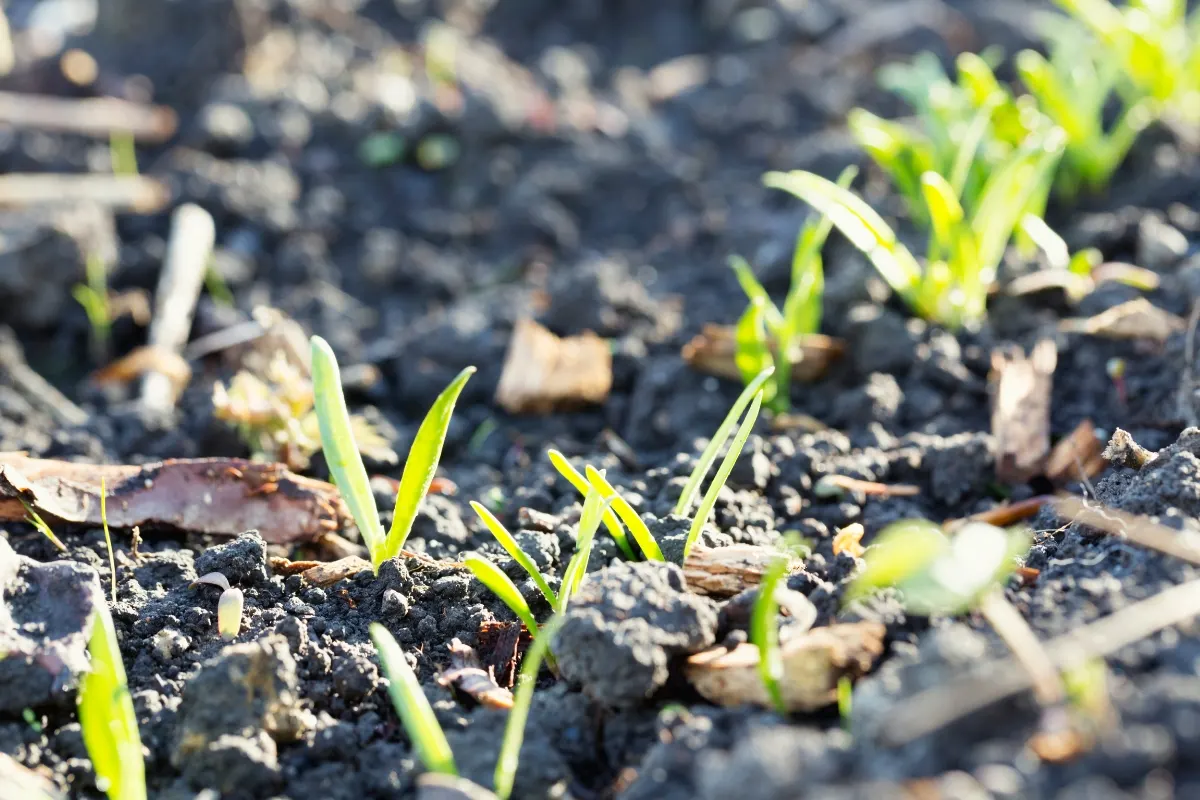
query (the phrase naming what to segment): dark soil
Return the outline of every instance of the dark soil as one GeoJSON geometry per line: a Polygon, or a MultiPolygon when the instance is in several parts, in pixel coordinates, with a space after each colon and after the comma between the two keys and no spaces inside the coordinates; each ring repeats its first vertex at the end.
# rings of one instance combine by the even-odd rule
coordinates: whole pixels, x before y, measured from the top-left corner
{"type": "MultiPolygon", "coordinates": [[[[894,116],[904,111],[874,86],[873,69],[891,58],[1029,43],[1031,3],[838,0],[549,1],[305,0],[108,1],[92,32],[59,31],[61,47],[83,47],[97,58],[103,91],[147,92],[180,113],[180,133],[165,146],[139,148],[140,169],[213,213],[219,233],[215,267],[235,296],[234,309],[202,296],[193,337],[242,321],[258,303],[276,306],[331,342],[342,362],[378,365],[382,379],[349,395],[391,426],[402,454],[434,397],[464,365],[478,366],[458,405],[442,464],[459,493],[425,501],[408,546],[441,560],[481,551],[521,578],[466,504],[486,497],[544,572],[558,576],[573,552],[580,501],[543,456],[549,445],[603,469],[659,533],[679,532],[669,514],[702,443],[722,419],[741,387],[688,369],[679,348],[707,322],[733,323],[746,305],[724,258],[743,252],[775,295],[786,291],[791,250],[804,210],[759,184],[764,170],[806,168],[831,176],[860,157],[840,122],[854,104],[894,116]],[[513,323],[529,314],[562,336],[591,329],[614,342],[614,389],[601,408],[537,417],[509,417],[492,401],[513,323]],[[427,77],[421,32],[440,19],[464,32],[457,100],[427,77]],[[373,133],[397,138],[405,152],[388,165],[365,164],[363,145],[373,133]]],[[[861,521],[869,536],[898,518],[958,518],[1046,488],[995,484],[987,380],[993,346],[1030,345],[1069,313],[1091,315],[1139,294],[1128,288],[1098,290],[1073,312],[1045,298],[998,298],[982,332],[955,335],[908,317],[861,256],[835,237],[826,253],[825,332],[848,340],[847,356],[820,382],[793,387],[793,407],[830,425],[830,431],[775,433],[763,418],[718,503],[707,541],[772,544],[793,530],[815,545],[791,587],[813,600],[820,624],[869,616],[888,624],[888,649],[880,668],[857,684],[849,733],[832,713],[792,716],[706,705],[680,681],[678,658],[716,640],[721,605],[685,592],[676,567],[622,563],[612,540],[598,536],[585,595],[563,631],[562,682],[543,675],[528,726],[514,796],[598,798],[885,798],[928,778],[922,797],[1089,798],[1196,796],[1200,791],[1200,629],[1172,629],[1114,654],[1112,697],[1122,723],[1090,753],[1061,767],[1040,762],[1025,745],[1039,718],[1031,697],[989,709],[900,750],[879,746],[870,732],[903,698],[1005,650],[980,619],[908,619],[892,594],[846,611],[839,600],[855,561],[832,553],[833,529],[861,521]],[[921,487],[916,498],[817,499],[811,487],[827,473],[921,487]]],[[[152,798],[394,798],[412,796],[419,767],[385,690],[366,626],[380,620],[414,659],[464,775],[489,787],[505,713],[473,705],[434,682],[454,638],[479,646],[481,624],[513,616],[463,569],[400,559],[326,589],[270,574],[258,536],[222,542],[147,531],[138,557],[118,530],[115,619],[142,732],[152,798]],[[217,570],[246,593],[242,632],[231,645],[215,634],[217,589],[189,582],[217,570]]],[[[246,456],[243,444],[212,414],[211,381],[229,376],[219,359],[201,364],[175,416],[153,419],[122,396],[89,386],[88,320],[66,290],[84,274],[77,224],[43,212],[4,216],[7,252],[0,257],[1,365],[24,359],[89,413],[75,426],[0,368],[0,450],[90,462],[136,463],[169,457],[246,456]]],[[[1059,333],[1051,424],[1057,438],[1088,418],[1103,432],[1123,428],[1160,456],[1148,470],[1113,467],[1094,487],[1101,501],[1182,527],[1200,513],[1200,431],[1200,402],[1179,390],[1188,348],[1181,333],[1159,348],[1059,333]],[[1113,356],[1127,359],[1124,400],[1104,368],[1113,356]]],[[[1200,165],[1163,130],[1147,134],[1106,194],[1055,211],[1050,220],[1071,242],[1161,273],[1153,303],[1183,316],[1200,294],[1200,165]]],[[[1046,511],[1028,562],[1040,579],[1008,594],[1042,637],[1057,635],[1196,575],[1196,568],[1125,543],[1065,528],[1046,511]]],[[[71,661],[65,668],[0,669],[0,751],[50,776],[73,797],[98,798],[74,709],[71,661]]],[[[26,634],[70,629],[71,608],[43,620],[31,598],[52,580],[36,563],[63,559],[91,567],[107,594],[111,574],[101,531],[63,528],[64,555],[24,524],[6,524],[0,566],[6,605],[26,634]]],[[[102,217],[89,229],[119,255],[112,288],[153,290],[169,224],[167,215],[102,217]]],[[[0,172],[107,170],[107,144],[68,135],[0,130],[0,172]]],[[[39,59],[26,52],[2,88],[80,95],[60,74],[53,45],[39,59]]],[[[13,0],[6,6],[14,31],[60,23],[48,0],[13,0]]],[[[145,331],[124,319],[113,329],[115,355],[144,343],[145,331]]],[[[898,207],[874,175],[864,191],[885,210],[898,207]]],[[[56,576],[86,597],[87,569],[56,576]]],[[[549,612],[530,582],[521,586],[540,618],[549,612]]]]}

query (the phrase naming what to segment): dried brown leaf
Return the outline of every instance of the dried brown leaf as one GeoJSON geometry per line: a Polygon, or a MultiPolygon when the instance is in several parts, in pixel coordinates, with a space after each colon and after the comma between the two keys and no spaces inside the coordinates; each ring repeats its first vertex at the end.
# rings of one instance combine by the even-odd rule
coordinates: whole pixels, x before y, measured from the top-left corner
{"type": "Polygon", "coordinates": [[[1060,488],[1076,481],[1090,480],[1098,476],[1108,467],[1103,455],[1103,444],[1096,434],[1095,428],[1090,419],[1085,419],[1067,436],[1060,440],[1052,449],[1044,469],[1044,475],[1055,487],[1060,488]]]}
{"type": "MultiPolygon", "coordinates": [[[[735,363],[736,343],[733,327],[706,323],[698,335],[683,346],[682,357],[689,366],[698,371],[733,380],[741,380],[741,375],[735,363]]],[[[792,377],[799,381],[811,381],[820,378],[834,361],[840,358],[844,352],[845,344],[841,340],[818,334],[812,334],[800,338],[798,347],[792,355],[792,377]]]]}
{"type": "Polygon", "coordinates": [[[450,669],[440,675],[437,680],[441,686],[452,686],[456,689],[469,695],[477,702],[489,708],[502,709],[511,709],[513,704],[513,696],[510,690],[499,686],[491,669],[484,670],[476,651],[456,638],[450,643],[451,661],[450,669]]]}
{"type": "Polygon", "coordinates": [[[1042,339],[1027,358],[1023,352],[992,352],[992,432],[996,445],[996,473],[999,480],[1006,483],[1022,483],[1039,474],[1050,452],[1050,407],[1053,376],[1057,362],[1057,349],[1052,339],[1042,339]]]}
{"type": "Polygon", "coordinates": [[[351,556],[334,562],[325,563],[319,562],[304,571],[301,575],[307,583],[324,588],[332,585],[342,580],[350,578],[365,570],[369,571],[373,569],[371,563],[357,556],[351,556]]]}
{"type": "Polygon", "coordinates": [[[151,372],[166,374],[177,396],[183,390],[191,379],[192,371],[188,362],[179,355],[162,347],[150,345],[137,348],[93,373],[91,379],[96,385],[117,384],[126,384],[151,372]]]}
{"type": "Polygon", "coordinates": [[[496,401],[510,413],[548,413],[552,411],[602,403],[606,400],[612,385],[612,355],[608,342],[589,331],[577,336],[560,338],[531,319],[522,319],[515,325],[496,392],[496,401]]]}

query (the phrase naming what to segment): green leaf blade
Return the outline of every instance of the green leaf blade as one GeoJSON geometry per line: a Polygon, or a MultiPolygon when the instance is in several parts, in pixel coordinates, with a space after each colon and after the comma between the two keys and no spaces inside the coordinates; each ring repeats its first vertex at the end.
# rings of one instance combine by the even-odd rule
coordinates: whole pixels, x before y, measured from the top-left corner
{"type": "Polygon", "coordinates": [[[475,501],[471,501],[470,505],[492,534],[505,550],[529,575],[552,608],[557,607],[557,595],[542,575],[529,555],[525,553],[504,526],[486,507],[475,501]]]}
{"type": "Polygon", "coordinates": [[[611,508],[626,525],[631,535],[647,559],[657,561],[665,561],[665,558],[657,542],[644,522],[625,498],[618,492],[601,472],[590,465],[585,467],[585,475],[590,485],[598,491],[602,500],[611,504],[611,508]]]}
{"type": "MultiPolygon", "coordinates": [[[[558,472],[582,495],[586,498],[590,490],[590,485],[586,478],[573,467],[565,456],[561,452],[551,448],[547,453],[549,459],[558,472]]],[[[605,509],[603,516],[603,521],[610,534],[617,543],[623,554],[630,560],[636,560],[636,555],[628,541],[625,531],[617,517],[611,509],[605,509]]]]}
{"type": "Polygon", "coordinates": [[[788,711],[780,684],[784,676],[784,665],[779,642],[778,617],[778,604],[775,593],[779,582],[788,569],[789,559],[784,555],[771,564],[759,585],[758,594],[752,610],[750,634],[751,642],[759,648],[759,673],[768,696],[779,714],[786,715],[788,711]]]}
{"type": "Polygon", "coordinates": [[[482,583],[494,594],[503,601],[524,624],[529,631],[536,636],[538,629],[537,621],[527,603],[518,588],[506,574],[490,561],[477,555],[469,555],[463,559],[463,563],[474,575],[482,583]]]}

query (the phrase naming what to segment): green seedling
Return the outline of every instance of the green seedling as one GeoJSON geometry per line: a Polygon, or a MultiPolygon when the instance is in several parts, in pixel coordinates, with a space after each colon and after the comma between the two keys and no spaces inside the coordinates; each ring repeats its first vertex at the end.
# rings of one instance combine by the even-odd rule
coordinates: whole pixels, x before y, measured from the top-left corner
{"type": "Polygon", "coordinates": [[[786,715],[788,710],[780,685],[784,675],[784,664],[779,642],[777,588],[779,582],[787,572],[790,559],[788,555],[782,555],[773,562],[764,575],[759,585],[758,594],[752,610],[750,633],[751,642],[759,649],[758,669],[766,692],[780,715],[786,715]]]}
{"type": "MultiPolygon", "coordinates": [[[[807,220],[798,235],[791,264],[791,283],[781,311],[771,300],[746,261],[738,256],[731,257],[730,264],[750,304],[736,326],[735,335],[736,348],[735,361],[747,386],[770,365],[775,367],[775,383],[764,387],[764,404],[777,413],[786,412],[790,404],[790,384],[793,364],[802,358],[802,338],[817,333],[821,324],[824,275],[821,251],[833,225],[826,214],[807,220]]],[[[851,165],[842,172],[836,184],[847,189],[857,174],[857,168],[851,165]]]]}
{"type": "MultiPolygon", "coordinates": [[[[591,485],[587,479],[573,467],[562,453],[551,448],[547,453],[549,459],[558,472],[582,495],[586,497],[591,489],[591,485]]],[[[616,542],[624,555],[631,560],[636,560],[636,556],[629,542],[622,524],[612,509],[606,509],[603,516],[603,521],[610,534],[616,542]]]]}
{"type": "Polygon", "coordinates": [[[128,131],[114,131],[110,133],[109,150],[112,173],[119,176],[135,176],[139,174],[137,161],[135,140],[133,134],[128,131]]]}
{"type": "Polygon", "coordinates": [[[524,656],[517,680],[517,686],[502,741],[494,776],[495,793],[502,800],[508,800],[511,796],[519,760],[519,756],[539,670],[543,661],[550,658],[551,641],[563,622],[562,616],[556,616],[547,622],[524,656]]]}
{"type": "Polygon", "coordinates": [[[1051,136],[1026,142],[1005,164],[990,174],[973,215],[968,218],[952,186],[937,172],[925,172],[919,180],[930,216],[932,233],[927,257],[922,264],[899,240],[888,224],[856,194],[810,172],[768,173],[764,178],[765,185],[789,192],[827,215],[846,238],[866,255],[893,290],[920,316],[953,329],[980,323],[986,315],[987,296],[1008,243],[1023,218],[1031,194],[1061,154],[1064,140],[1060,131],[1051,136]]]}
{"type": "Polygon", "coordinates": [[[72,295],[84,310],[89,322],[91,333],[90,343],[93,359],[99,364],[107,360],[112,326],[112,313],[109,299],[108,270],[99,253],[92,252],[87,255],[85,265],[85,283],[75,285],[72,290],[72,295]]]}
{"type": "Polygon", "coordinates": [[[837,705],[842,727],[845,732],[850,733],[852,729],[852,709],[853,687],[851,679],[847,676],[843,676],[838,680],[837,691],[837,705]]]}
{"type": "Polygon", "coordinates": [[[576,551],[565,568],[558,596],[559,601],[556,611],[560,614],[565,613],[571,598],[577,591],[585,575],[593,546],[595,533],[608,506],[608,502],[603,499],[599,490],[592,486],[587,493],[578,526],[576,541],[576,551]]]}
{"type": "Polygon", "coordinates": [[[456,776],[457,772],[451,749],[419,681],[392,635],[380,623],[371,623],[369,630],[385,676],[389,680],[388,692],[409,738],[421,761],[427,771],[456,776]]]}
{"type": "Polygon", "coordinates": [[[725,484],[749,437],[751,431],[759,415],[762,403],[762,393],[760,389],[754,395],[751,404],[736,433],[730,446],[704,496],[690,526],[683,552],[685,560],[691,552],[713,510],[720,490],[725,484]]]}
{"type": "Polygon", "coordinates": [[[468,555],[463,560],[463,564],[474,574],[476,578],[505,603],[516,616],[536,638],[538,632],[538,624],[529,606],[517,587],[507,575],[494,564],[485,558],[475,555],[468,555]]]}
{"type": "Polygon", "coordinates": [[[744,410],[759,393],[774,372],[774,366],[768,366],[747,384],[699,457],[674,507],[674,514],[684,516],[689,512],[703,482],[725,443],[736,428],[744,410]]]}
{"type": "Polygon", "coordinates": [[[210,262],[205,270],[204,282],[205,288],[209,296],[216,304],[230,308],[234,308],[236,304],[234,295],[227,282],[214,263],[210,262]]]}
{"type": "Polygon", "coordinates": [[[357,446],[341,387],[340,371],[331,347],[320,336],[312,336],[312,381],[322,447],[329,468],[369,551],[376,573],[383,562],[399,555],[410,532],[420,504],[434,478],[455,404],[467,381],[475,371],[474,367],[466,367],[437,398],[421,424],[408,454],[398,490],[392,526],[385,536],[367,474],[357,446]]]}
{"type": "Polygon", "coordinates": [[[218,602],[218,632],[225,641],[235,640],[240,630],[241,621],[244,605],[244,596],[242,591],[235,587],[231,587],[225,575],[219,572],[212,572],[198,578],[191,584],[189,589],[201,584],[215,585],[223,590],[218,602]]]}
{"type": "Polygon", "coordinates": [[[590,487],[594,488],[606,504],[610,504],[612,509],[628,529],[630,534],[648,560],[663,561],[665,557],[648,527],[625,498],[620,495],[607,479],[603,471],[597,470],[592,465],[586,465],[584,472],[590,487]]]}
{"type": "Polygon", "coordinates": [[[83,676],[78,693],[78,713],[83,739],[96,776],[96,786],[111,800],[145,800],[147,794],[142,747],[135,710],[129,690],[114,626],[107,607],[102,602],[97,606],[88,648],[92,669],[83,676]]]}
{"type": "Polygon", "coordinates": [[[49,526],[39,514],[21,497],[21,502],[26,512],[26,520],[37,530],[43,535],[59,550],[64,552],[68,549],[58,538],[49,526]]]}
{"type": "Polygon", "coordinates": [[[557,596],[529,556],[521,549],[515,540],[500,521],[486,508],[482,504],[471,500],[470,505],[497,541],[514,561],[524,569],[552,608],[556,608],[558,604],[557,596]]]}
{"type": "Polygon", "coordinates": [[[101,519],[110,568],[111,590],[112,603],[117,603],[117,574],[115,564],[115,560],[110,531],[107,519],[106,507],[106,483],[104,477],[101,478],[100,507],[101,519]]]}

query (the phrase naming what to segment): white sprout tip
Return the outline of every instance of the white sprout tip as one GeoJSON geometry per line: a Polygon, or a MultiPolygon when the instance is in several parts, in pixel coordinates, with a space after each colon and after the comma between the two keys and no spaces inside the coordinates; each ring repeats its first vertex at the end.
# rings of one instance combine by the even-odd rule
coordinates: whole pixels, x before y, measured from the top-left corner
{"type": "Polygon", "coordinates": [[[207,584],[216,586],[226,591],[230,591],[230,585],[228,579],[221,572],[211,572],[197,578],[190,584],[189,588],[193,588],[200,584],[207,584]]]}
{"type": "Polygon", "coordinates": [[[222,638],[228,641],[236,638],[240,630],[244,599],[242,591],[236,588],[228,588],[221,596],[218,603],[218,630],[222,638]]]}

